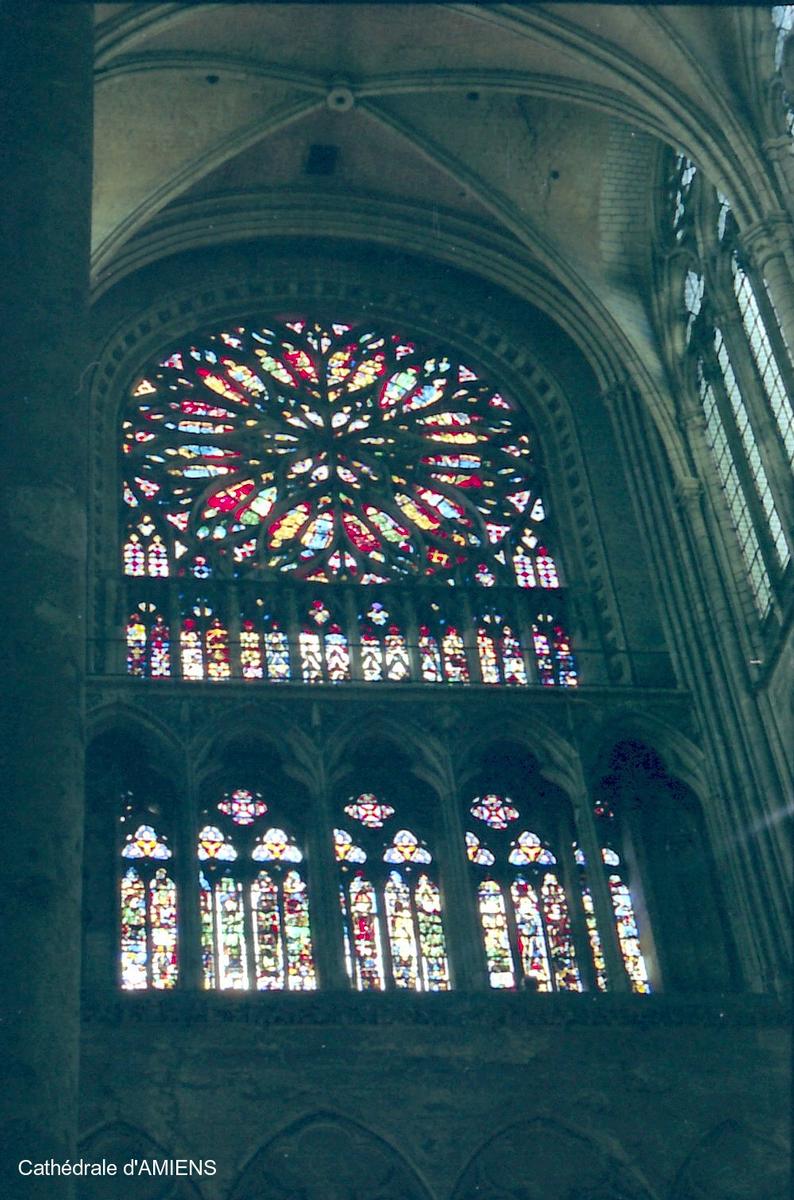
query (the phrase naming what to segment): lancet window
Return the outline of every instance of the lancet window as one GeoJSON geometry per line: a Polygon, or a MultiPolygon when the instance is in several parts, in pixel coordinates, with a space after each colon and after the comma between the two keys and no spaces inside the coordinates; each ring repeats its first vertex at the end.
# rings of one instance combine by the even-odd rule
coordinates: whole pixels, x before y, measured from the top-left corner
{"type": "MultiPolygon", "coordinates": [[[[606,873],[621,956],[633,993],[647,994],[652,991],[645,960],[640,943],[640,932],[625,868],[618,852],[610,846],[604,846],[601,851],[603,867],[606,873]]],[[[587,862],[582,850],[575,846],[575,859],[578,869],[588,932],[595,969],[597,986],[602,991],[607,990],[606,974],[601,939],[597,926],[587,872],[587,862]]]]}
{"type": "Polygon", "coordinates": [[[573,937],[568,900],[556,855],[531,827],[515,801],[505,794],[484,793],[475,797],[469,807],[466,848],[474,880],[490,986],[499,989],[527,988],[541,992],[583,990],[573,937]]]}
{"type": "Polygon", "coordinates": [[[683,318],[689,376],[685,386],[694,388],[705,422],[705,437],[739,545],[741,559],[759,615],[764,619],[772,608],[779,583],[792,555],[781,512],[785,502],[782,483],[794,458],[794,422],[787,381],[793,366],[765,279],[746,264],[729,199],[709,184],[682,153],[675,157],[672,173],[669,244],[672,263],[688,263],[681,277],[683,318]],[[756,435],[770,412],[774,418],[780,439],[762,439],[756,435]]]}
{"type": "Polygon", "coordinates": [[[359,991],[395,988],[417,991],[448,991],[451,985],[442,912],[441,892],[432,853],[423,839],[410,828],[403,827],[395,807],[371,792],[350,796],[334,832],[334,848],[340,875],[340,897],[344,927],[346,965],[352,984],[359,991]]]}
{"type": "Polygon", "coordinates": [[[315,990],[316,982],[308,892],[302,850],[259,792],[241,786],[225,792],[217,803],[205,812],[197,846],[203,982],[206,989],[231,990],[315,990]]]}
{"type": "Polygon", "coordinates": [[[123,990],[170,989],[176,986],[178,975],[178,921],[176,884],[173,877],[173,852],[160,826],[136,801],[131,792],[123,794],[119,819],[121,872],[120,877],[120,981],[123,990]]]}

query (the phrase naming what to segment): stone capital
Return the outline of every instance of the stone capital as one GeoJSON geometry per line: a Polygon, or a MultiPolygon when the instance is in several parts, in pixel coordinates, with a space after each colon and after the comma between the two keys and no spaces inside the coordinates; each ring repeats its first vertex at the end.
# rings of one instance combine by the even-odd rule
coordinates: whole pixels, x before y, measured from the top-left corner
{"type": "Polygon", "coordinates": [[[683,508],[690,508],[698,503],[703,490],[700,480],[692,476],[684,476],[677,479],[674,486],[674,494],[677,502],[683,508]]]}
{"type": "Polygon", "coordinates": [[[770,258],[784,253],[786,247],[790,245],[794,231],[789,215],[781,210],[776,210],[742,230],[741,241],[743,247],[759,269],[763,267],[764,263],[770,258]]]}

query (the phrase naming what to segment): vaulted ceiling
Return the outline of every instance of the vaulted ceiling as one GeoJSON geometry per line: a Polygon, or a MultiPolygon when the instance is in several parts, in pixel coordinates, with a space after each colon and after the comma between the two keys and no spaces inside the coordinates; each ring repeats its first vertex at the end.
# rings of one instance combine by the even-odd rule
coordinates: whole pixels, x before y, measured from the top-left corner
{"type": "Polygon", "coordinates": [[[94,265],[98,291],[156,257],[195,247],[254,237],[322,236],[390,244],[470,268],[546,307],[597,361],[605,340],[618,340],[623,361],[652,381],[661,377],[646,307],[654,194],[658,191],[659,150],[665,142],[685,149],[731,197],[737,212],[757,217],[759,138],[738,98],[749,93],[761,36],[758,14],[746,9],[583,5],[347,4],[169,4],[97,4],[94,265]]]}

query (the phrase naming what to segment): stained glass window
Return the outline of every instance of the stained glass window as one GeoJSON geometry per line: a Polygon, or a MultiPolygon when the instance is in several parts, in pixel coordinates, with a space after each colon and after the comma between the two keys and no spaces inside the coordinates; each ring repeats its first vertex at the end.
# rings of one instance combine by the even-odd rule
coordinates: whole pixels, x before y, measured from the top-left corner
{"type": "MultiPolygon", "coordinates": [[[[178,674],[186,680],[298,680],[309,683],[409,681],[466,684],[474,680],[522,685],[529,682],[518,626],[494,613],[476,630],[442,586],[417,620],[396,591],[387,598],[378,587],[411,581],[485,589],[517,588],[526,593],[560,591],[560,573],[534,456],[534,439],[523,410],[459,358],[365,324],[296,319],[208,332],[171,349],[150,367],[134,387],[122,423],[123,507],[122,567],[126,576],[153,584],[177,577],[179,588],[210,580],[213,602],[185,587],[176,612],[151,632],[152,618],[133,610],[126,629],[128,674],[142,678],[178,674]],[[286,613],[260,611],[289,579],[308,587],[352,582],[367,587],[355,609],[317,591],[295,597],[286,613]],[[250,590],[240,612],[222,611],[230,578],[245,579],[250,590]]],[[[568,687],[576,674],[557,670],[554,681],[568,687]]]]}
{"type": "Polygon", "coordinates": [[[603,848],[602,853],[603,861],[608,870],[608,884],[614,912],[619,944],[624,964],[633,993],[650,993],[651,989],[646,966],[640,945],[640,935],[629,889],[622,876],[622,869],[619,855],[612,848],[603,848]]]}
{"type": "Polygon", "coordinates": [[[475,583],[516,582],[513,555],[520,544],[542,586],[556,586],[554,560],[537,538],[545,515],[533,474],[531,433],[520,409],[454,356],[420,348],[403,337],[366,326],[298,320],[210,333],[174,349],[150,368],[134,389],[123,426],[124,498],[130,516],[123,563],[128,574],[200,573],[294,572],[296,577],[324,582],[345,577],[365,583],[421,576],[475,583]]]}
{"type": "Polygon", "coordinates": [[[383,990],[390,986],[417,991],[446,991],[451,987],[442,914],[441,894],[433,869],[433,858],[428,848],[412,830],[401,828],[389,833],[386,827],[394,825],[395,808],[371,793],[363,793],[346,804],[344,813],[361,824],[359,839],[368,846],[358,845],[345,829],[334,830],[335,853],[340,870],[340,899],[344,921],[346,962],[351,981],[357,990],[383,990]]]}
{"type": "MultiPolygon", "coordinates": [[[[605,869],[622,959],[633,993],[648,994],[652,989],[640,943],[640,935],[630,891],[626,879],[620,856],[612,846],[604,846],[601,851],[602,862],[605,869]]],[[[587,878],[587,864],[583,852],[575,846],[575,860],[578,866],[588,932],[596,975],[597,986],[603,991],[607,990],[606,972],[601,941],[596,924],[592,897],[587,878]]],[[[614,821],[614,813],[602,811],[600,819],[608,824],[614,821]]]]}
{"type": "Polygon", "coordinates": [[[121,851],[123,863],[120,881],[120,969],[121,985],[124,990],[170,989],[176,986],[178,975],[178,937],[176,884],[170,873],[171,848],[155,826],[136,817],[136,807],[131,794],[126,793],[122,799],[121,828],[126,831],[121,851]]]}
{"type": "Polygon", "coordinates": [[[601,991],[606,991],[608,986],[602,942],[598,927],[592,895],[587,875],[585,854],[574,844],[575,861],[579,871],[579,880],[585,917],[585,921],[597,988],[601,991]]]}
{"type": "Polygon", "coordinates": [[[784,45],[788,36],[794,27],[794,5],[777,5],[770,8],[772,21],[776,31],[774,58],[774,66],[778,71],[782,64],[784,45]]]}
{"type": "Polygon", "coordinates": [[[316,984],[307,886],[302,874],[303,855],[294,838],[282,826],[264,826],[270,807],[259,792],[241,786],[224,793],[216,807],[222,817],[201,827],[198,844],[200,909],[204,987],[225,990],[315,990],[316,984]]]}
{"type": "MultiPolygon", "coordinates": [[[[762,618],[766,616],[772,606],[773,588],[770,572],[788,565],[791,550],[767,473],[770,446],[757,442],[751,418],[754,406],[741,390],[753,386],[751,360],[756,369],[757,389],[756,412],[763,396],[775,419],[786,456],[794,464],[794,414],[779,361],[787,347],[773,306],[764,292],[761,303],[750,277],[744,269],[736,245],[737,228],[727,196],[713,188],[711,212],[716,207],[716,228],[711,224],[701,231],[706,242],[727,268],[715,277],[713,265],[706,256],[700,270],[694,264],[687,271],[682,285],[687,338],[695,362],[698,392],[706,421],[707,438],[737,537],[756,606],[762,618]],[[745,338],[729,328],[730,338],[713,321],[713,310],[731,306],[729,300],[718,296],[721,278],[730,278],[745,338]],[[768,549],[758,534],[765,522],[769,537],[768,549]]],[[[681,197],[674,200],[674,222],[679,228],[681,197]]]]}
{"type": "Polygon", "coordinates": [[[388,819],[394,815],[394,808],[379,801],[373,793],[364,793],[350,801],[345,807],[344,812],[368,828],[380,829],[388,819]]]}
{"type": "Polygon", "coordinates": [[[344,619],[331,600],[316,598],[309,605],[304,625],[299,636],[302,676],[305,682],[342,682],[351,679],[351,659],[347,636],[343,630],[344,619]]]}
{"type": "Polygon", "coordinates": [[[525,685],[529,682],[519,639],[509,622],[495,610],[486,611],[476,629],[477,646],[482,682],[492,684],[525,685]]]}
{"type": "Polygon", "coordinates": [[[490,986],[499,989],[526,986],[541,992],[582,990],[566,894],[557,872],[557,859],[551,850],[533,830],[521,829],[514,835],[510,826],[522,816],[514,802],[495,793],[477,797],[469,808],[472,816],[488,828],[488,845],[470,831],[465,834],[467,855],[477,878],[477,900],[490,986]]]}
{"type": "Polygon", "coordinates": [[[126,630],[127,674],[141,678],[168,678],[171,673],[170,640],[169,628],[163,615],[153,603],[141,602],[128,619],[126,630]]]}
{"type": "Polygon", "coordinates": [[[576,661],[571,648],[571,642],[563,625],[551,613],[540,613],[532,625],[532,636],[538,677],[541,684],[545,686],[555,686],[576,687],[579,681],[576,661]]]}

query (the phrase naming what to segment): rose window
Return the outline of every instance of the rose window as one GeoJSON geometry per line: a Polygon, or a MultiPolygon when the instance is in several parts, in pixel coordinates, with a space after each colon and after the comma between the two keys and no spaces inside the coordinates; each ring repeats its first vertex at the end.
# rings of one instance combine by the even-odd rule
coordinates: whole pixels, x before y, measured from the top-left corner
{"type": "Polygon", "coordinates": [[[442,582],[558,587],[557,569],[544,535],[545,511],[535,474],[532,437],[521,409],[456,357],[365,325],[298,321],[212,333],[174,348],[136,384],[123,429],[124,495],[129,519],[123,566],[127,575],[264,576],[291,571],[293,578],[323,583],[341,580],[382,583],[422,577],[442,582]]]}

